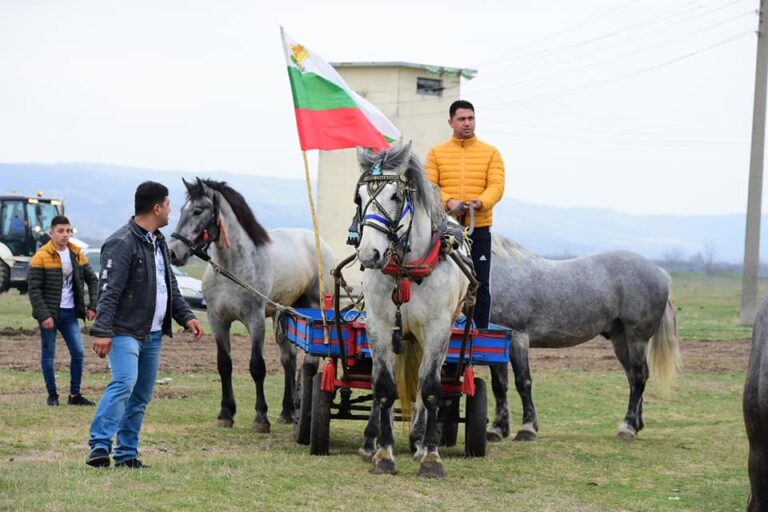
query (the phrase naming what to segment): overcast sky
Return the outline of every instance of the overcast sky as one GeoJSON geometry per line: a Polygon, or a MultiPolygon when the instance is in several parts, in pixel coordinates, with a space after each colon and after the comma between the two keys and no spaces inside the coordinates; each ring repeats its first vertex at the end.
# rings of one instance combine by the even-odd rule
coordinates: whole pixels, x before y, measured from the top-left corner
{"type": "MultiPolygon", "coordinates": [[[[92,162],[209,173],[219,170],[302,179],[303,170],[279,30],[281,24],[290,35],[328,61],[399,61],[478,69],[477,78],[462,84],[462,96],[475,104],[479,137],[499,147],[507,167],[507,196],[545,205],[601,207],[632,213],[737,213],[746,211],[758,0],[705,0],[455,1],[289,1],[279,2],[183,0],[173,1],[64,1],[0,0],[0,162],[92,162]]],[[[0,176],[0,189],[21,188],[13,176],[0,176]]]]}

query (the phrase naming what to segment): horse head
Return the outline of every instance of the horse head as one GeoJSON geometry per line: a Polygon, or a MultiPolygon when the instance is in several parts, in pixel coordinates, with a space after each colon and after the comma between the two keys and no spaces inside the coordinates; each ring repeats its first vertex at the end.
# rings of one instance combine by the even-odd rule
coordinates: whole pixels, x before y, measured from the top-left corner
{"type": "Polygon", "coordinates": [[[169,244],[169,251],[172,263],[176,265],[185,265],[190,257],[194,254],[205,259],[206,253],[211,243],[215,242],[220,234],[220,211],[218,198],[216,192],[207,185],[207,180],[197,179],[191,183],[181,178],[187,190],[187,199],[181,208],[180,217],[175,230],[171,235],[173,239],[169,244]]]}
{"type": "Polygon", "coordinates": [[[221,245],[229,249],[231,239],[232,245],[247,244],[249,239],[255,248],[272,241],[264,227],[257,221],[245,199],[240,193],[223,181],[196,178],[194,183],[183,181],[187,189],[187,198],[181,209],[180,217],[176,229],[171,236],[174,240],[169,245],[172,263],[183,266],[192,254],[204,260],[208,259],[207,251],[212,244],[221,245]]]}
{"type": "Polygon", "coordinates": [[[414,219],[414,194],[415,190],[412,167],[411,144],[395,147],[376,153],[366,150],[358,149],[358,159],[361,169],[361,174],[355,190],[355,201],[358,211],[360,241],[357,249],[358,257],[362,266],[366,268],[377,269],[382,268],[390,256],[401,254],[406,251],[414,219]]]}

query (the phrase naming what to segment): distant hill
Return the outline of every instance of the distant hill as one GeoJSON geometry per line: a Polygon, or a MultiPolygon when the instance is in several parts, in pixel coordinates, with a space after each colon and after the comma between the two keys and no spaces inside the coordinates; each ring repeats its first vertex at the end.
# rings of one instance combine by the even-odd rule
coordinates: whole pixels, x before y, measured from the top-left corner
{"type": "MultiPolygon", "coordinates": [[[[218,172],[205,174],[189,171],[170,172],[147,169],[93,164],[66,164],[50,165],[28,164],[0,164],[0,194],[8,193],[15,188],[19,194],[34,194],[41,190],[45,196],[64,198],[66,212],[78,230],[78,236],[91,243],[102,241],[117,228],[124,224],[133,213],[133,197],[137,184],[147,180],[159,181],[169,187],[172,212],[169,226],[175,226],[178,219],[179,210],[187,194],[181,178],[190,180],[197,176],[225,181],[243,194],[260,222],[267,227],[311,227],[311,222],[305,184],[297,180],[248,176],[224,172],[218,172]]],[[[164,228],[169,233],[172,229],[164,228]]]]}
{"type": "MultiPolygon", "coordinates": [[[[671,255],[685,259],[705,250],[706,243],[716,259],[732,263],[741,263],[743,256],[745,215],[686,216],[682,215],[631,215],[603,209],[559,208],[533,204],[506,197],[494,210],[494,229],[540,254],[551,256],[580,255],[603,250],[627,249],[658,260],[671,255]]],[[[153,179],[169,186],[172,202],[171,226],[175,225],[185,192],[181,177],[189,179],[198,174],[193,171],[166,172],[149,169],[82,163],[44,165],[40,164],[0,164],[0,193],[7,193],[14,189],[20,194],[33,194],[40,190],[47,196],[65,198],[67,212],[79,230],[79,236],[92,243],[98,243],[128,219],[133,211],[133,194],[136,186],[144,180],[153,179]]],[[[261,223],[267,227],[312,227],[304,181],[235,174],[221,171],[201,175],[226,181],[243,194],[261,223]]],[[[763,255],[768,237],[768,218],[763,216],[762,229],[763,255]]]]}

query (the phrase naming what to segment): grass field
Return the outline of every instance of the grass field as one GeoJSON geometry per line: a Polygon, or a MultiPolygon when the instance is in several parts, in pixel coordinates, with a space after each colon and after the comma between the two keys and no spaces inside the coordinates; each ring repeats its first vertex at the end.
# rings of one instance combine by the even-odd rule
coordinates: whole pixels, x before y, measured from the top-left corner
{"type": "MultiPolygon", "coordinates": [[[[669,511],[744,511],[748,489],[746,466],[747,444],[740,411],[744,372],[683,373],[672,396],[663,398],[651,381],[645,393],[645,427],[636,443],[626,444],[615,440],[616,430],[626,408],[627,384],[620,371],[543,370],[535,374],[535,397],[542,428],[538,442],[490,444],[486,459],[464,459],[462,428],[457,447],[440,450],[446,464],[447,478],[439,481],[417,479],[418,464],[409,459],[405,426],[396,426],[398,476],[369,476],[369,466],[355,456],[361,442],[362,422],[332,422],[331,457],[313,457],[293,441],[291,427],[275,422],[283,378],[267,377],[267,390],[273,429],[272,435],[251,434],[253,384],[246,368],[239,367],[233,377],[239,409],[235,429],[216,428],[220,386],[216,373],[162,375],[173,380],[156,388],[142,432],[141,457],[152,466],[149,470],[93,470],[82,463],[87,452],[87,431],[94,409],[66,407],[48,408],[40,402],[40,372],[0,370],[0,510],[80,511],[85,510],[384,510],[669,511]]],[[[673,287],[682,339],[731,341],[749,338],[752,330],[738,325],[740,275],[729,275],[712,278],[691,274],[674,274],[673,287]]],[[[26,298],[13,293],[0,296],[0,327],[33,328],[26,298]]],[[[84,375],[84,394],[98,397],[108,381],[106,375],[84,375]]],[[[516,426],[519,420],[520,403],[514,393],[509,396],[516,426]]],[[[490,381],[483,367],[477,373],[490,381]]],[[[57,376],[64,383],[66,372],[57,376]]]]}
{"type": "MultiPolygon", "coordinates": [[[[85,466],[87,431],[94,410],[79,408],[49,408],[36,401],[31,406],[27,390],[39,386],[37,373],[0,371],[0,461],[0,509],[17,510],[399,510],[666,511],[742,511],[748,487],[746,472],[746,442],[742,427],[739,397],[744,375],[685,375],[672,399],[660,398],[651,384],[646,394],[646,427],[637,443],[627,444],[615,440],[616,427],[626,406],[626,383],[622,375],[567,371],[537,374],[537,399],[543,431],[536,443],[505,442],[490,446],[486,459],[464,459],[462,430],[457,447],[442,450],[447,472],[445,481],[425,481],[416,477],[417,464],[409,459],[405,429],[397,425],[399,474],[393,477],[368,475],[369,466],[354,455],[361,441],[362,422],[332,422],[332,456],[311,458],[306,447],[294,444],[290,426],[274,424],[272,435],[255,435],[248,430],[252,414],[243,404],[234,430],[217,429],[214,422],[218,404],[218,383],[213,375],[173,375],[170,385],[159,386],[144,423],[141,452],[150,470],[95,470],[85,466]]],[[[245,372],[235,377],[236,395],[252,397],[252,383],[245,372]]],[[[269,402],[277,404],[281,379],[268,378],[269,402]]],[[[90,376],[85,383],[89,393],[105,385],[105,378],[90,376]]]]}

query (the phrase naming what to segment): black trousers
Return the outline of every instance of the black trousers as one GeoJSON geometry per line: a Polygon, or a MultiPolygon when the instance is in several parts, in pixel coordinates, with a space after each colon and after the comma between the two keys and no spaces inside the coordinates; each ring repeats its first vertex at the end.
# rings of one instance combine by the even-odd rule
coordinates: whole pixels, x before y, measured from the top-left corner
{"type": "Polygon", "coordinates": [[[473,318],[478,328],[487,328],[490,320],[491,301],[490,288],[491,256],[491,238],[490,227],[482,227],[480,228],[475,228],[470,238],[472,239],[472,248],[471,255],[473,262],[476,275],[480,285],[477,294],[477,300],[474,312],[473,318]]]}

